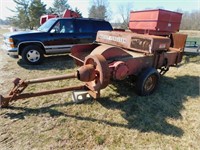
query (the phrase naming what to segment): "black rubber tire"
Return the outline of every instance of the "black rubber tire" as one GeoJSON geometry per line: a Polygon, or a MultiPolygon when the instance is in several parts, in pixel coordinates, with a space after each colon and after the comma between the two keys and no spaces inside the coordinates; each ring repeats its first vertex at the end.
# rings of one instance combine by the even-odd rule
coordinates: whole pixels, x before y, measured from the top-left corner
{"type": "Polygon", "coordinates": [[[156,89],[157,88],[160,76],[158,72],[155,68],[148,68],[146,69],[140,73],[137,79],[136,84],[136,91],[138,95],[142,96],[146,96],[152,94],[156,89]]]}
{"type": "Polygon", "coordinates": [[[44,51],[38,46],[34,45],[31,45],[27,46],[23,49],[21,54],[22,58],[23,61],[29,64],[33,65],[37,65],[42,63],[44,59],[44,51]],[[31,54],[33,54],[32,58],[31,55],[31,54]]]}

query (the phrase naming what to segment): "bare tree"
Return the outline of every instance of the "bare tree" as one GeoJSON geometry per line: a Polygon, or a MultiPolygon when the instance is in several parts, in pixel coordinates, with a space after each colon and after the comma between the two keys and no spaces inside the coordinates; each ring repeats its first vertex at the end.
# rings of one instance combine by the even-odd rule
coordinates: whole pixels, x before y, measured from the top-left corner
{"type": "Polygon", "coordinates": [[[130,13],[132,9],[132,5],[130,3],[126,3],[128,4],[118,6],[118,10],[121,18],[122,19],[121,28],[126,29],[128,29],[128,25],[130,17],[130,13]]]}
{"type": "Polygon", "coordinates": [[[109,20],[110,16],[108,8],[109,8],[108,5],[108,1],[106,0],[92,0],[91,3],[92,3],[90,8],[89,9],[89,17],[91,18],[95,18],[109,20]]]}
{"type": "Polygon", "coordinates": [[[182,13],[182,19],[180,29],[183,30],[200,30],[200,11],[198,10],[197,10],[190,12],[184,11],[180,9],[177,9],[176,12],[178,12],[182,13]]]}

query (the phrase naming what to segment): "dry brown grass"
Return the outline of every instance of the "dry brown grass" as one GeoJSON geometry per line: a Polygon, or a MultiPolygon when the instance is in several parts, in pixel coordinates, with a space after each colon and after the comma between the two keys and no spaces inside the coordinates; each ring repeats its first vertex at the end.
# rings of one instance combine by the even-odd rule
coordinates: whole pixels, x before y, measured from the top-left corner
{"type": "Polygon", "coordinates": [[[194,30],[182,30],[179,32],[186,34],[190,37],[200,37],[200,31],[194,30]]]}
{"type": "Polygon", "coordinates": [[[9,32],[9,27],[2,25],[0,25],[0,37],[2,37],[2,33],[3,34],[7,32],[9,32]]]}
{"type": "MultiPolygon", "coordinates": [[[[130,80],[119,82],[115,82],[102,91],[102,98],[97,101],[91,100],[86,101],[81,104],[75,104],[71,103],[71,93],[67,93],[45,96],[18,101],[12,104],[10,109],[0,109],[0,140],[1,150],[14,149],[18,150],[27,149],[118,149],[184,149],[200,149],[199,143],[200,139],[200,114],[199,77],[200,71],[199,56],[185,56],[183,61],[178,68],[170,68],[170,70],[165,76],[161,78],[159,89],[153,95],[146,97],[139,97],[134,92],[134,87],[129,84],[130,80]]],[[[49,57],[46,59],[44,64],[40,66],[33,66],[25,65],[20,61],[10,58],[0,51],[0,94],[6,94],[12,86],[11,82],[14,77],[19,77],[23,79],[29,79],[64,74],[75,71],[76,69],[72,62],[71,58],[66,55],[49,57]]],[[[38,90],[80,84],[75,80],[71,80],[64,82],[58,82],[30,87],[27,91],[33,91],[38,90]]]]}

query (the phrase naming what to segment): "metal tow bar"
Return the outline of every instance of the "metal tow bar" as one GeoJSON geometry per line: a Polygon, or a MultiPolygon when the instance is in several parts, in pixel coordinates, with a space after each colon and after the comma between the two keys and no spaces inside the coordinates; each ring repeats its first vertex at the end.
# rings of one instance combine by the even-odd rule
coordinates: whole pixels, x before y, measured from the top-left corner
{"type": "Polygon", "coordinates": [[[96,99],[96,98],[100,97],[100,90],[106,87],[109,83],[109,79],[110,74],[108,66],[104,57],[99,55],[93,55],[95,56],[91,56],[87,57],[85,64],[82,66],[74,73],[69,74],[45,78],[36,79],[28,80],[23,80],[19,78],[17,78],[13,81],[14,85],[14,87],[12,88],[7,96],[4,96],[0,95],[0,107],[3,108],[8,107],[10,102],[22,99],[33,97],[42,96],[52,94],[60,93],[70,91],[83,90],[87,91],[89,95],[96,99]],[[81,81],[85,83],[84,84],[76,86],[60,88],[59,89],[40,91],[41,92],[27,93],[23,93],[23,92],[28,86],[28,85],[54,81],[70,79],[74,79],[72,78],[76,78],[81,81]]]}
{"type": "Polygon", "coordinates": [[[75,86],[71,87],[67,87],[58,89],[42,91],[33,93],[22,93],[28,86],[28,85],[32,84],[48,82],[53,81],[63,80],[67,79],[76,78],[76,74],[68,74],[70,75],[54,76],[56,77],[45,78],[29,80],[25,81],[20,79],[21,78],[17,78],[13,81],[14,85],[14,86],[7,96],[3,97],[5,96],[0,95],[0,106],[3,107],[8,107],[9,103],[10,102],[15,101],[21,99],[46,95],[59,93],[76,90],[81,90],[85,89],[85,85],[75,86]]]}

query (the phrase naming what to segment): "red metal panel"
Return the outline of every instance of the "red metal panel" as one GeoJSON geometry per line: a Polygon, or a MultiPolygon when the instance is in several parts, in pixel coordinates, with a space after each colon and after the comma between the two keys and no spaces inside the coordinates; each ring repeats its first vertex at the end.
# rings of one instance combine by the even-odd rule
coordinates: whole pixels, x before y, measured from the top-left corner
{"type": "Polygon", "coordinates": [[[71,10],[65,10],[62,17],[63,18],[75,17],[76,18],[80,17],[81,16],[77,13],[71,10]]]}
{"type": "Polygon", "coordinates": [[[152,20],[155,21],[153,20],[158,20],[158,11],[156,10],[144,10],[142,11],[131,11],[130,14],[130,21],[143,21],[150,20],[148,21],[152,20]]]}
{"type": "Polygon", "coordinates": [[[40,17],[40,23],[41,25],[47,21],[48,20],[52,18],[57,18],[59,16],[57,15],[49,14],[51,15],[44,15],[40,17]]]}
{"type": "Polygon", "coordinates": [[[127,49],[144,53],[154,53],[154,51],[161,50],[166,50],[169,48],[171,40],[169,38],[160,36],[149,35],[135,34],[137,33],[127,32],[109,31],[98,31],[96,39],[96,41],[102,43],[116,46],[127,49]]]}
{"type": "Polygon", "coordinates": [[[169,33],[173,32],[172,33],[179,30],[180,24],[176,23],[159,22],[130,22],[129,24],[129,28],[132,27],[132,29],[130,30],[137,32],[137,31],[142,29],[143,30],[151,30],[161,32],[171,32],[169,33]]]}
{"type": "Polygon", "coordinates": [[[130,15],[129,29],[137,33],[141,33],[142,30],[143,32],[144,33],[155,34],[159,35],[161,33],[162,35],[162,32],[169,34],[170,34],[179,30],[182,16],[182,14],[180,13],[169,11],[167,10],[157,9],[155,10],[136,11],[132,11],[130,15]],[[155,32],[156,30],[156,33],[155,32]]]}

